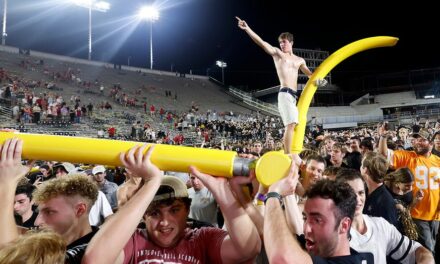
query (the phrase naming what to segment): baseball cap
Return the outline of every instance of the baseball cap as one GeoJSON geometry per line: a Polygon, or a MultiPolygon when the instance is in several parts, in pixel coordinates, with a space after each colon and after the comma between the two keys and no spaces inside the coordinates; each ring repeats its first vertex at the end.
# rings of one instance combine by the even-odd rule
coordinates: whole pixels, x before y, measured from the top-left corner
{"type": "Polygon", "coordinates": [[[412,133],[412,135],[414,138],[418,138],[421,137],[425,139],[430,140],[430,133],[425,129],[421,129],[416,133],[412,133]]]}
{"type": "Polygon", "coordinates": [[[67,172],[68,173],[75,171],[75,166],[71,163],[67,162],[63,162],[61,163],[57,163],[53,166],[54,167],[52,168],[63,167],[67,172]]]}
{"type": "Polygon", "coordinates": [[[174,176],[164,176],[162,179],[161,184],[153,200],[154,201],[165,200],[171,198],[186,198],[188,197],[188,193],[186,185],[183,181],[178,178],[174,176]]]}
{"type": "Polygon", "coordinates": [[[104,166],[100,165],[96,166],[92,169],[92,174],[95,175],[98,173],[104,173],[106,170],[104,166]]]}

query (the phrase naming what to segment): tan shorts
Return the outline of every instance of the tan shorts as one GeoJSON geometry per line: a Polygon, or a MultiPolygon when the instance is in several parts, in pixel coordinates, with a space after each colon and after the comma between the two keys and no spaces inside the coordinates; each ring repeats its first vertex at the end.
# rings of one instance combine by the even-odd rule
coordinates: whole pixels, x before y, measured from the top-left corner
{"type": "Polygon", "coordinates": [[[286,126],[293,123],[298,124],[298,110],[296,106],[296,100],[291,94],[284,92],[279,92],[278,95],[278,108],[281,118],[283,122],[284,126],[286,126]]]}

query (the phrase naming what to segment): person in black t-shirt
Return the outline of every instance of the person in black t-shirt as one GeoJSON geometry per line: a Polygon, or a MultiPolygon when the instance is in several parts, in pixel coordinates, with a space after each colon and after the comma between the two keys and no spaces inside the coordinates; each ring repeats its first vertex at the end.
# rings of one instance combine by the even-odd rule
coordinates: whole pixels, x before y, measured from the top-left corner
{"type": "Polygon", "coordinates": [[[14,212],[21,217],[21,223],[16,223],[16,224],[27,228],[32,229],[36,227],[34,224],[36,218],[38,214],[33,209],[32,193],[35,188],[33,185],[29,184],[18,185],[15,192],[14,205],[14,212]]]}
{"type": "Polygon", "coordinates": [[[387,190],[391,195],[396,203],[397,213],[398,211],[398,217],[403,229],[403,234],[404,234],[414,240],[418,240],[418,231],[417,227],[411,217],[410,212],[410,208],[415,204],[419,202],[423,197],[423,192],[419,190],[413,198],[412,187],[414,183],[414,177],[412,173],[409,168],[404,167],[398,169],[395,171],[388,174],[384,177],[384,184],[387,190]]]}
{"type": "Polygon", "coordinates": [[[341,143],[338,142],[338,143],[333,144],[331,153],[330,154],[330,159],[325,161],[327,162],[327,166],[340,167],[346,168],[348,167],[345,161],[344,160],[346,153],[347,155],[347,150],[345,145],[341,143]]]}
{"type": "Polygon", "coordinates": [[[359,146],[360,148],[360,152],[363,157],[366,153],[371,152],[374,150],[373,141],[373,139],[369,137],[370,138],[364,138],[361,142],[359,146]]]}
{"type": "Polygon", "coordinates": [[[350,142],[350,146],[351,152],[347,152],[345,156],[345,159],[348,167],[351,168],[359,170],[361,166],[362,157],[360,145],[361,141],[358,137],[351,137],[350,142]]]}
{"type": "MultiPolygon", "coordinates": [[[[61,235],[67,245],[66,258],[66,263],[81,263],[81,261],[88,243],[97,231],[97,229],[91,227],[88,218],[90,210],[97,198],[98,194],[98,188],[94,182],[86,176],[82,175],[70,175],[61,177],[42,183],[33,193],[33,201],[39,205],[39,213],[34,224],[43,229],[50,229],[61,235]]],[[[21,156],[23,145],[23,141],[16,138],[12,139],[7,139],[1,147],[0,158],[0,211],[0,235],[0,248],[13,241],[19,237],[19,233],[14,220],[14,203],[15,191],[20,180],[23,177],[28,173],[32,164],[26,166],[22,164],[21,156]]]]}
{"type": "Polygon", "coordinates": [[[42,183],[34,193],[34,201],[38,204],[39,214],[35,222],[40,228],[49,228],[62,236],[67,244],[66,259],[66,263],[81,263],[85,250],[89,242],[98,229],[90,225],[89,220],[89,213],[98,196],[98,187],[89,177],[82,174],[72,174],[74,175],[64,176],[42,183]]]}
{"type": "Polygon", "coordinates": [[[389,164],[384,156],[375,152],[368,152],[365,156],[362,162],[361,172],[362,176],[366,183],[368,188],[368,194],[366,198],[365,205],[363,213],[371,216],[382,217],[398,229],[403,230],[398,220],[398,213],[396,208],[396,204],[390,193],[386,190],[386,186],[383,184],[385,176],[389,167],[389,164]]]}
{"type": "MultiPolygon", "coordinates": [[[[306,193],[307,199],[304,206],[304,224],[303,228],[304,234],[298,240],[290,231],[282,209],[282,197],[294,193],[298,180],[298,164],[296,157],[287,176],[270,186],[267,196],[264,224],[264,243],[270,264],[282,261],[286,263],[374,263],[373,255],[369,253],[358,253],[349,247],[349,233],[357,202],[356,194],[347,183],[338,183],[328,180],[322,180],[313,185],[306,193]]],[[[302,232],[299,230],[293,231],[298,234],[302,232]]]]}

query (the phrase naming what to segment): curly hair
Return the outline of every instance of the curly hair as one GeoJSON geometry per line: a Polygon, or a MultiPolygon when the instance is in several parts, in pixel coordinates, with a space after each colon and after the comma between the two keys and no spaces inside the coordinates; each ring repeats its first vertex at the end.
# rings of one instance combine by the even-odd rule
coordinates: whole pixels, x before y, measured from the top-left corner
{"type": "Polygon", "coordinates": [[[98,195],[98,187],[89,177],[82,174],[72,174],[74,175],[65,176],[47,181],[40,185],[40,187],[35,190],[33,194],[34,200],[37,204],[46,202],[51,199],[62,195],[68,197],[79,196],[87,200],[90,209],[97,199],[98,195]]]}
{"type": "Polygon", "coordinates": [[[0,250],[0,263],[10,263],[23,264],[32,263],[36,264],[53,263],[64,263],[65,259],[66,243],[60,235],[50,230],[44,230],[40,231],[29,231],[24,235],[20,237],[0,250]]]}

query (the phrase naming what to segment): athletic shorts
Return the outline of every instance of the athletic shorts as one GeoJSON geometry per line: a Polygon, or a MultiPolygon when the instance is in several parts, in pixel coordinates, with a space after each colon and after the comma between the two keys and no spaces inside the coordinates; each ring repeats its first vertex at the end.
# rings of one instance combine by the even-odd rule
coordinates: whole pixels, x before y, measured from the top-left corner
{"type": "Polygon", "coordinates": [[[296,99],[292,94],[285,92],[279,92],[278,95],[278,108],[281,118],[283,122],[284,126],[286,126],[293,123],[298,124],[298,110],[296,106],[296,99]]]}

